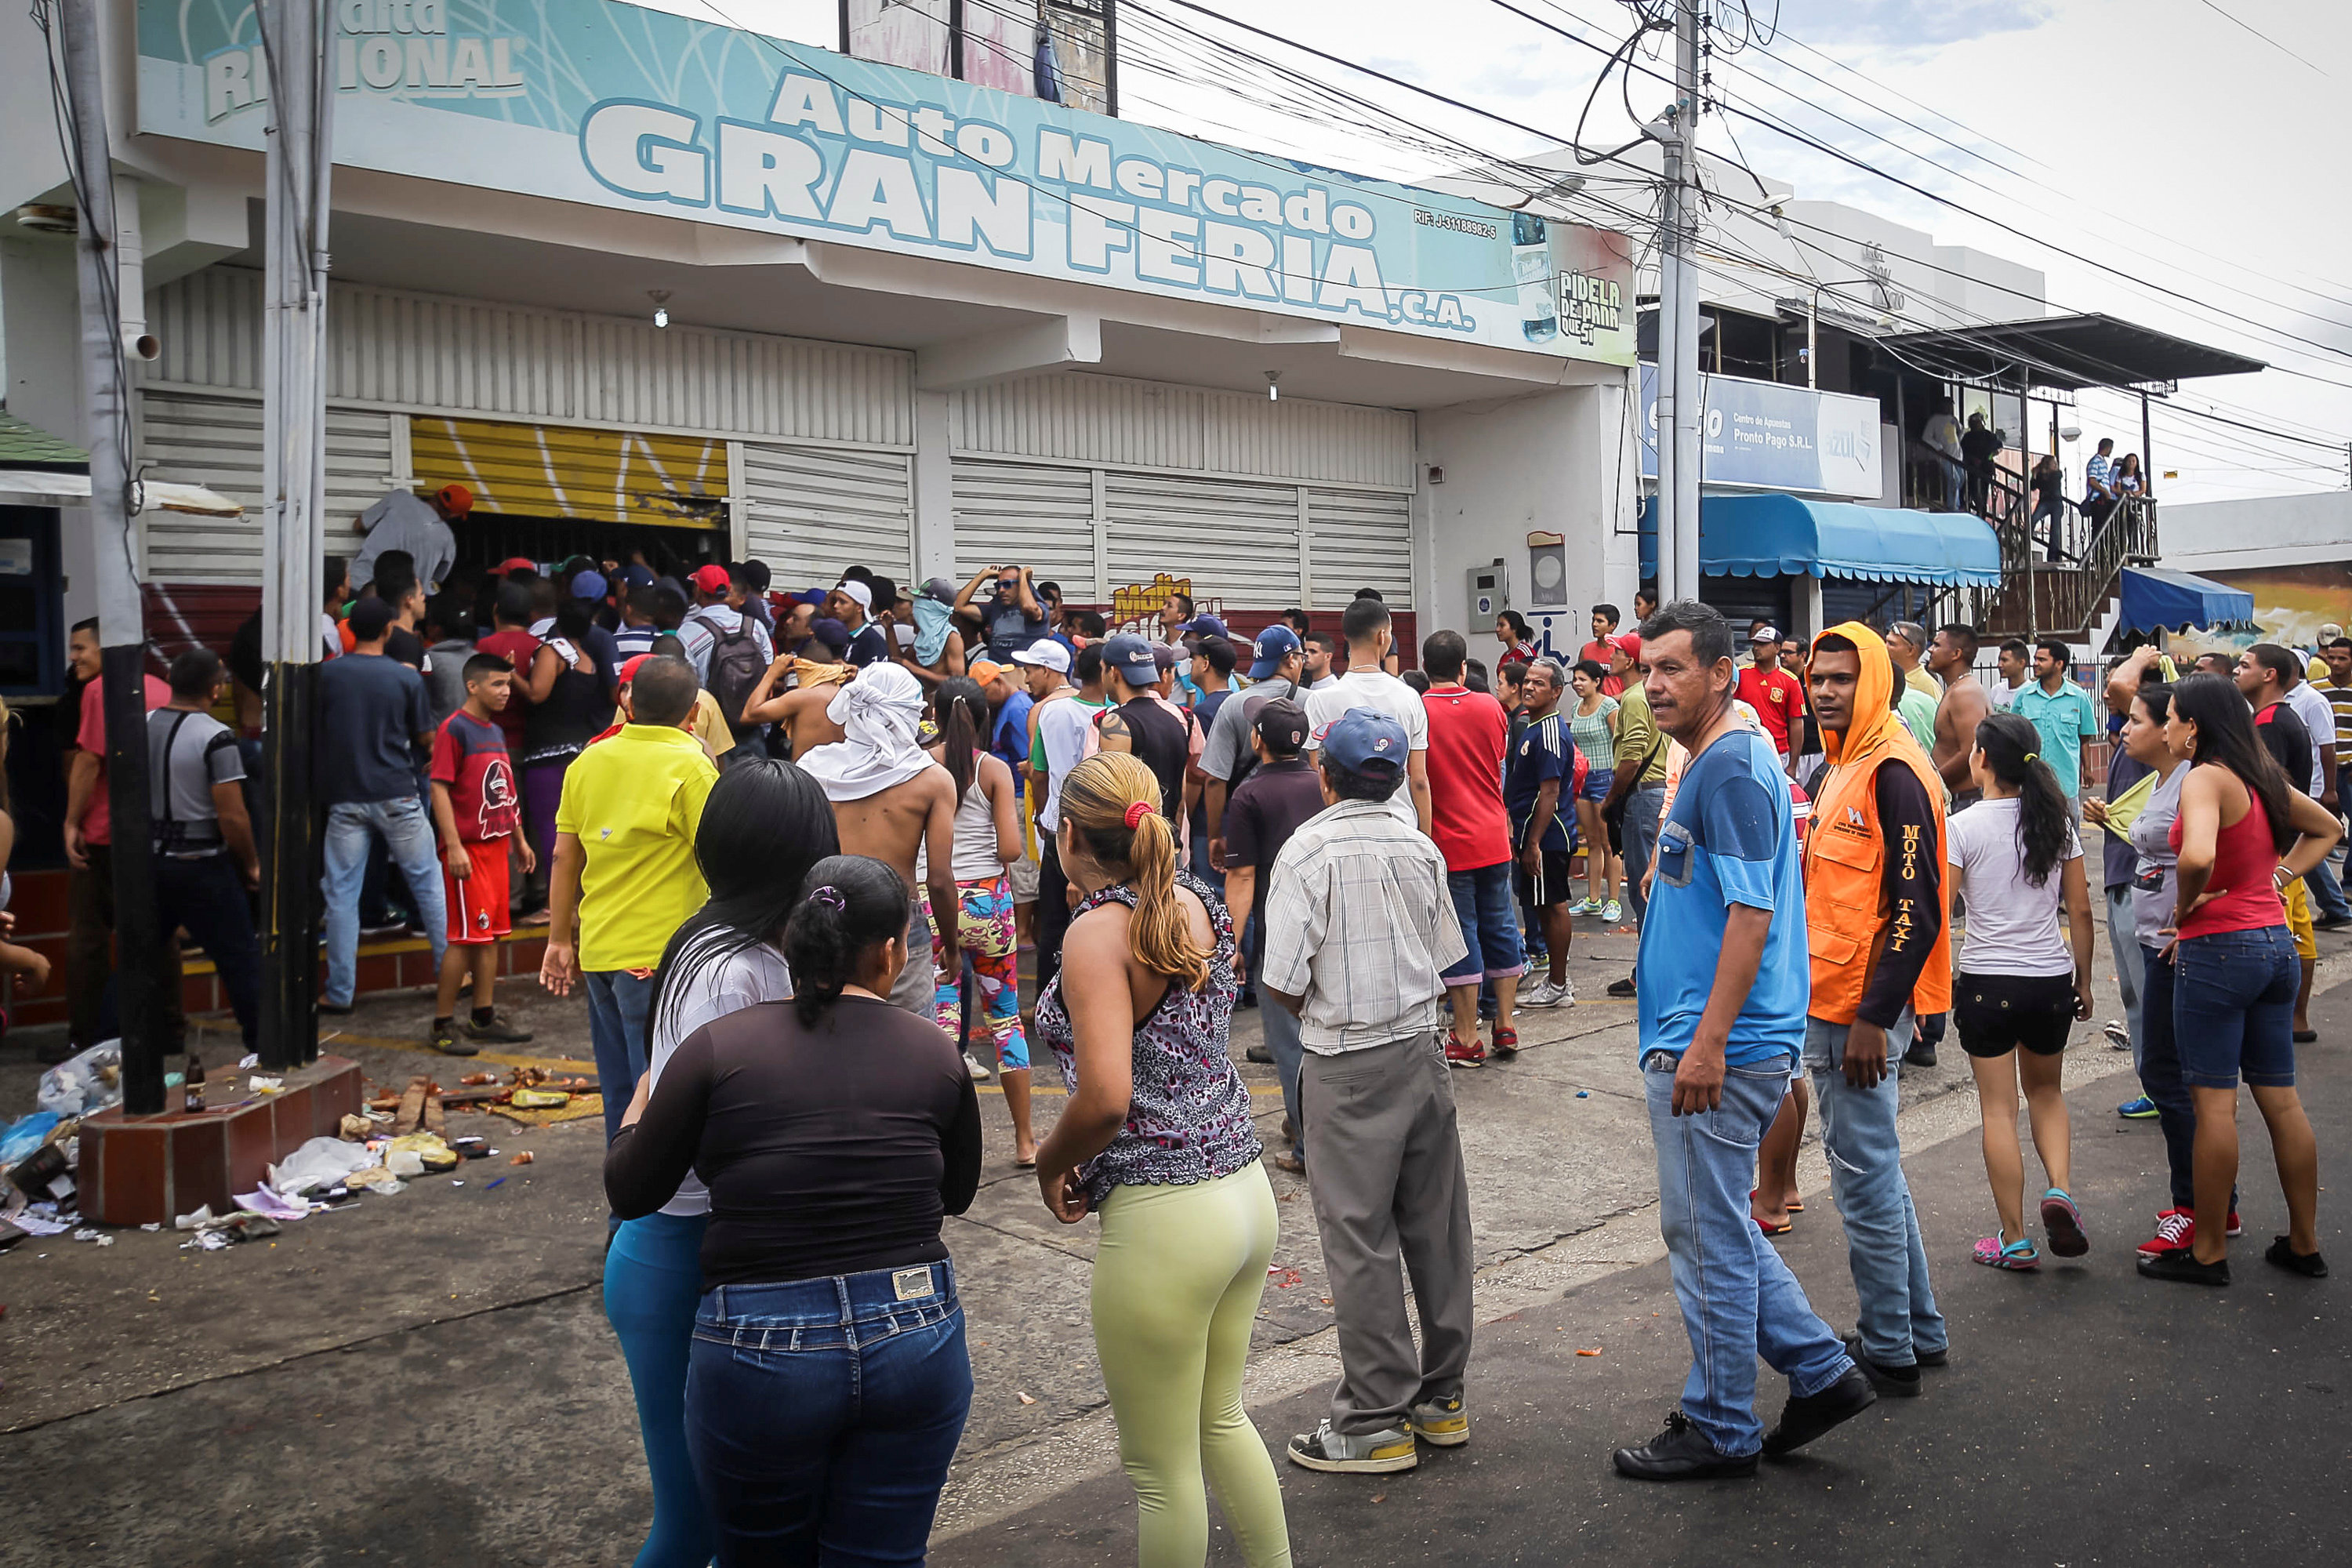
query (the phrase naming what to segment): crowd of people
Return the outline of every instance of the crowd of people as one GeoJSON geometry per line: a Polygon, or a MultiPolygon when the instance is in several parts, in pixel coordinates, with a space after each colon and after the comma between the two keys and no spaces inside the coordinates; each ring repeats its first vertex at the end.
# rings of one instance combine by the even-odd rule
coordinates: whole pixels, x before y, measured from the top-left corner
{"type": "MultiPolygon", "coordinates": [[[[656,1500],[642,1563],[919,1560],[973,1394],[957,1272],[941,1225],[973,1203],[983,1159],[979,1081],[1001,1081],[1014,1158],[1060,1223],[1097,1219],[1091,1321],[1149,1565],[1201,1563],[1213,1485],[1246,1562],[1290,1561],[1280,1487],[1241,1389],[1279,1213],[1263,1159],[1307,1181],[1342,1362],[1327,1415],[1281,1451],[1311,1470],[1384,1474],[1471,1436],[1472,1220],[1451,1072],[1515,1060],[1528,1013],[1576,1004],[1566,963],[1580,918],[1639,931],[1637,962],[1608,992],[1633,999],[1670,1267],[1695,1364],[1664,1431],[1613,1456],[1620,1472],[1658,1481],[1750,1474],[1945,1364],[1949,1335],[1901,1157],[1896,1085],[1954,1030],[1978,1087],[1993,1226],[1970,1257],[2005,1271],[2089,1252],[2093,1225],[2073,1197],[2062,1053],[2092,1008],[2093,906],[2081,825],[2104,831],[2102,893],[2135,1061],[2168,1155],[2171,1190],[2137,1265],[2149,1279],[2225,1286],[2240,1196],[2234,1095],[2242,1079],[2269,1127],[2288,1220],[2266,1260],[2318,1277],[2315,1146],[2293,1084],[2315,924],[2352,922],[2330,872],[2338,726],[2352,721],[2352,639],[2332,639],[2322,665],[2258,644],[2225,673],[2179,671],[2153,647],[2117,662],[2095,701],[2062,643],[2004,645],[1989,689],[1971,626],[1841,624],[1805,640],[1688,602],[1594,607],[1591,641],[1564,659],[1506,611],[1492,668],[1456,630],[1432,632],[1404,669],[1388,605],[1365,589],[1328,630],[1295,609],[1245,639],[1175,592],[1149,624],[1114,628],[1016,565],[901,591],[866,568],[789,594],[755,561],[660,577],[642,563],[454,564],[428,597],[409,553],[382,547],[358,592],[331,561],[319,721],[329,1013],[352,1007],[356,941],[395,881],[441,962],[433,1049],[529,1038],[498,1012],[493,944],[525,921],[544,927],[543,987],[584,993],[606,1111],[606,1307],[629,1366],[656,1500]],[[1817,1117],[1860,1312],[1851,1333],[1824,1323],[1772,1243],[1802,1210],[1795,1153],[1817,1117]],[[1230,1036],[1253,1006],[1284,1097],[1281,1137],[1264,1148],[1230,1036]],[[1041,1047],[1069,1098],[1040,1137],[1029,1087],[1041,1047]],[[2102,799],[2086,799],[2088,746],[2112,731],[2119,748],[2102,799]],[[1758,1358],[1790,1382],[1770,1430],[1758,1412],[1758,1358]],[[2029,1203],[2019,1098],[2046,1184],[2029,1203]]],[[[201,942],[253,1027],[247,756],[211,710],[243,669],[186,652],[150,694],[163,923],[201,942]]],[[[103,738],[86,735],[72,774],[77,904],[106,891],[103,738]]]]}

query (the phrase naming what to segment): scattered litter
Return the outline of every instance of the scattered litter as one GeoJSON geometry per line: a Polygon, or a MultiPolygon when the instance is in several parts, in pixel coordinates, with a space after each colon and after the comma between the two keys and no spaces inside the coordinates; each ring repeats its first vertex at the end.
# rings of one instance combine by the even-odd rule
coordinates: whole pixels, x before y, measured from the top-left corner
{"type": "Polygon", "coordinates": [[[229,1237],[223,1232],[215,1230],[205,1230],[198,1233],[182,1245],[182,1250],[195,1248],[205,1251],[215,1251],[225,1249],[232,1244],[229,1237]]]}
{"type": "Polygon", "coordinates": [[[47,1142],[8,1169],[7,1179],[17,1190],[37,1202],[62,1203],[74,1197],[74,1152],[68,1147],[75,1140],[47,1142]]]}
{"type": "Polygon", "coordinates": [[[1602,1349],[1597,1348],[1578,1349],[1575,1353],[1580,1357],[1598,1357],[1603,1354],[1602,1349]]]}
{"type": "Polygon", "coordinates": [[[493,1084],[497,1081],[496,1075],[485,1071],[465,1075],[458,1079],[462,1086],[476,1087],[493,1084]]]}
{"type": "Polygon", "coordinates": [[[1590,1099],[1590,1090],[1580,1089],[1575,1092],[1575,1098],[1581,1099],[1590,1099]]]}
{"type": "Polygon", "coordinates": [[[282,1076],[267,1076],[259,1074],[253,1074],[248,1077],[247,1085],[249,1092],[266,1095],[275,1095],[284,1091],[284,1079],[282,1076]]]}
{"type": "Polygon", "coordinates": [[[1293,1289],[1303,1282],[1303,1277],[1297,1268],[1286,1267],[1270,1267],[1268,1272],[1270,1281],[1279,1289],[1293,1289]]]}
{"type": "Polygon", "coordinates": [[[94,1243],[102,1247],[110,1247],[115,1244],[115,1237],[94,1227],[83,1226],[73,1231],[72,1238],[75,1242],[94,1243]]]}
{"type": "Polygon", "coordinates": [[[235,1201],[242,1211],[275,1220],[291,1220],[302,1218],[310,1212],[311,1205],[300,1197],[287,1198],[265,1182],[250,1194],[236,1194],[235,1201]]]}
{"type": "Polygon", "coordinates": [[[509,1163],[515,1166],[527,1165],[532,1163],[534,1160],[533,1152],[530,1151],[523,1151],[511,1157],[509,1163]]]}
{"type": "Polygon", "coordinates": [[[404,1176],[426,1173],[445,1173],[457,1166],[460,1157],[436,1131],[418,1131],[393,1139],[388,1147],[385,1161],[396,1175],[404,1176]],[[403,1168],[412,1157],[416,1161],[416,1169],[411,1170],[403,1168]]]}
{"type": "Polygon", "coordinates": [[[370,1190],[390,1194],[403,1190],[404,1184],[385,1164],[372,1164],[353,1172],[343,1180],[347,1188],[370,1190]]]}
{"type": "Polygon", "coordinates": [[[1384,1491],[1373,1495],[1370,1500],[1374,1504],[1379,1504],[1384,1502],[1387,1495],[1384,1491]]]}
{"type": "Polygon", "coordinates": [[[453,1179],[452,1184],[453,1186],[461,1187],[466,1184],[464,1179],[453,1179]]]}
{"type": "Polygon", "coordinates": [[[339,1139],[354,1142],[362,1142],[373,1133],[376,1126],[367,1116],[356,1114],[347,1114],[340,1119],[338,1130],[339,1139]]]}
{"type": "Polygon", "coordinates": [[[254,1068],[259,1065],[258,1052],[247,1054],[240,1059],[236,1065],[239,1070],[245,1070],[254,1068]]]}
{"type": "Polygon", "coordinates": [[[48,1236],[72,1230],[80,1225],[80,1217],[78,1212],[58,1210],[55,1204],[40,1203],[28,1205],[23,1210],[9,1216],[10,1221],[28,1235],[48,1236]]]}
{"type": "Polygon", "coordinates": [[[351,1173],[378,1163],[375,1156],[362,1145],[337,1138],[320,1136],[308,1140],[279,1163],[268,1167],[268,1185],[280,1194],[296,1197],[315,1188],[331,1187],[344,1182],[351,1173]]]}
{"type": "Polygon", "coordinates": [[[561,1109],[570,1104],[571,1095],[567,1092],[518,1088],[512,1094],[509,1103],[517,1110],[551,1110],[561,1109]]]}
{"type": "Polygon", "coordinates": [[[1023,1405],[1034,1405],[1038,1400],[1023,1391],[1016,1391],[1016,1397],[1023,1405]]]}
{"type": "Polygon", "coordinates": [[[142,1232],[159,1232],[162,1227],[161,1222],[150,1222],[138,1226],[142,1232]]]}
{"type": "Polygon", "coordinates": [[[121,1042],[117,1039],[99,1043],[43,1073],[35,1096],[38,1109],[63,1116],[80,1116],[119,1103],[121,1098],[121,1042]]]}
{"type": "Polygon", "coordinates": [[[483,1190],[487,1191],[503,1184],[509,1178],[501,1176],[487,1183],[483,1190]]]}
{"type": "Polygon", "coordinates": [[[199,1230],[212,1222],[215,1217],[207,1204],[190,1214],[176,1216],[174,1223],[176,1227],[184,1230],[199,1230]]]}
{"type": "Polygon", "coordinates": [[[485,1139],[478,1136],[467,1136],[447,1140],[451,1146],[462,1158],[469,1160],[486,1158],[490,1152],[485,1139]]]}
{"type": "Polygon", "coordinates": [[[58,1113],[43,1110],[19,1118],[0,1133],[0,1167],[12,1165],[37,1152],[47,1142],[62,1119],[58,1113]]]}

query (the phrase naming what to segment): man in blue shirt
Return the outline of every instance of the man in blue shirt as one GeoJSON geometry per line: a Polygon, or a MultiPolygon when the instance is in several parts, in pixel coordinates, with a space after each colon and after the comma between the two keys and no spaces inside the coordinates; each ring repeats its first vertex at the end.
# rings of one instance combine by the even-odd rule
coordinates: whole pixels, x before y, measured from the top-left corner
{"type": "Polygon", "coordinates": [[[1753,1475],[1759,1451],[1785,1455],[1875,1402],[1876,1394],[1750,1216],[1748,1199],[1758,1144],[1780,1109],[1805,1037],[1810,981],[1802,877],[1785,773],[1773,745],[1737,719],[1733,629],[1715,610],[1688,601],[1666,604],[1642,629],[1646,695],[1658,725],[1691,754],[1661,830],[1637,962],[1641,1057],[1658,1164],[1662,1228],[1695,1362],[1679,1405],[1658,1437],[1613,1456],[1619,1472],[1640,1479],[1677,1480],[1753,1475]],[[1790,1395],[1779,1425],[1768,1436],[1754,1411],[1758,1356],[1789,1378],[1790,1395]]]}
{"type": "Polygon", "coordinates": [[[2066,678],[2072,662],[2071,648],[2062,641],[2045,638],[2037,644],[2033,662],[2034,681],[2021,689],[2011,702],[2011,710],[2032,721],[2042,742],[2041,760],[2049,765],[2067,797],[2078,825],[2081,819],[2081,759],[2084,743],[2100,734],[2099,712],[2087,691],[2066,678]]]}

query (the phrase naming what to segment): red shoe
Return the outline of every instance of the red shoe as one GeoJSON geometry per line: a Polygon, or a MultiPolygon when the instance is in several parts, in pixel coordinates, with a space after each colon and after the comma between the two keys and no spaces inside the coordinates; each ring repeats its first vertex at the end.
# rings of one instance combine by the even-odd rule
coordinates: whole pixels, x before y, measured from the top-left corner
{"type": "Polygon", "coordinates": [[[1503,1061],[1515,1058],[1518,1051],[1518,1037],[1515,1028],[1496,1027],[1492,1031],[1491,1055],[1495,1060],[1503,1061]]]}
{"type": "Polygon", "coordinates": [[[2193,1241],[2195,1222],[2193,1215],[2185,1210],[2168,1209],[2158,1214],[2155,1236],[2137,1248],[2138,1257],[2151,1258],[2188,1252],[2193,1241]]]}
{"type": "Polygon", "coordinates": [[[1485,1047],[1475,1040],[1466,1045],[1449,1030],[1444,1050],[1446,1066],[1455,1068],[1478,1068],[1486,1064],[1486,1053],[1485,1047]]]}

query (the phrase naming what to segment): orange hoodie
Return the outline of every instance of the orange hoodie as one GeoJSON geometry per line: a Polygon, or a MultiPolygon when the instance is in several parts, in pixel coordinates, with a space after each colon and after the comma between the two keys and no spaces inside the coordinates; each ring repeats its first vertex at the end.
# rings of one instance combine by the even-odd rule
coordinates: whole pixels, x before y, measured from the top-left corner
{"type": "Polygon", "coordinates": [[[1944,915],[1945,819],[1941,780],[1894,708],[1895,672],[1883,639],[1865,625],[1849,621],[1821,634],[1846,638],[1861,652],[1851,722],[1843,734],[1822,730],[1829,766],[1813,805],[1804,859],[1812,986],[1810,1016],[1831,1023],[1850,1024],[1860,1018],[1891,1027],[1906,1003],[1921,1016],[1950,1007],[1950,937],[1944,915]],[[1897,788],[1903,821],[1883,822],[1881,769],[1890,763],[1916,777],[1918,794],[1897,788]]]}

